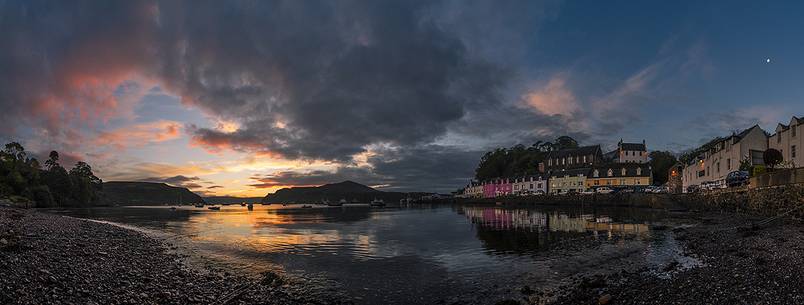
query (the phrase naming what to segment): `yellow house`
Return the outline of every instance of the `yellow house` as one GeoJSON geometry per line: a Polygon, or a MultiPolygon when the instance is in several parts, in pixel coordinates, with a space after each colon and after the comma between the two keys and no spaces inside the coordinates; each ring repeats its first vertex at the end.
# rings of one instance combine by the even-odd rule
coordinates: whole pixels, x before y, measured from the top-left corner
{"type": "Polygon", "coordinates": [[[620,163],[618,164],[608,164],[593,168],[589,176],[586,180],[586,188],[594,188],[603,186],[612,187],[643,187],[652,184],[652,174],[650,166],[646,164],[620,163]]]}
{"type": "Polygon", "coordinates": [[[589,168],[577,168],[575,169],[567,169],[555,170],[551,172],[548,189],[550,194],[563,194],[569,192],[581,192],[586,188],[585,186],[590,170],[589,168]]]}

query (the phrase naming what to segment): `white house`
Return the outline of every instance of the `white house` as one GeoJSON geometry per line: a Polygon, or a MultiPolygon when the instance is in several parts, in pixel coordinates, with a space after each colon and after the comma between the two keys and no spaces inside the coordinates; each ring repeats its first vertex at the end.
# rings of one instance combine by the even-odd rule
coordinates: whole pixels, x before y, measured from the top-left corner
{"type": "Polygon", "coordinates": [[[547,189],[547,180],[540,176],[529,176],[527,177],[522,177],[514,179],[513,185],[513,189],[512,193],[516,195],[523,193],[527,193],[531,194],[540,191],[546,193],[547,189]]]}
{"type": "Polygon", "coordinates": [[[683,191],[686,192],[688,187],[692,185],[701,185],[701,183],[710,181],[715,182],[719,182],[723,181],[728,173],[739,169],[741,160],[748,160],[752,165],[763,164],[762,157],[763,152],[768,149],[768,140],[767,133],[757,125],[755,125],[737,134],[734,134],[715,142],[709,144],[709,148],[693,158],[689,163],[684,165],[682,179],[683,191]]]}
{"type": "Polygon", "coordinates": [[[775,133],[768,138],[768,148],[772,148],[781,151],[785,162],[790,162],[793,167],[799,167],[804,166],[804,156],[801,151],[802,147],[804,147],[804,135],[801,134],[804,132],[804,118],[798,118],[793,116],[788,125],[786,125],[779,123],[776,128],[775,133]]]}

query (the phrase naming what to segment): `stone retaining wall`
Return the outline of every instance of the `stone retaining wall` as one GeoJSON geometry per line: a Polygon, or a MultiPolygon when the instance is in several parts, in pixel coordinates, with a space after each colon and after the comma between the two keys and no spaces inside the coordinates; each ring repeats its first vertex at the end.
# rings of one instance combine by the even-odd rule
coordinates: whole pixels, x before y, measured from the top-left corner
{"type": "MultiPolygon", "coordinates": [[[[755,189],[741,188],[726,189],[688,194],[648,194],[638,193],[579,195],[546,195],[522,197],[505,197],[482,199],[458,199],[458,203],[477,203],[515,205],[568,205],[572,206],[589,205],[670,209],[683,209],[707,211],[726,211],[767,216],[779,215],[804,205],[804,185],[785,185],[781,186],[755,189]]],[[[804,218],[804,206],[789,215],[804,218]]]]}

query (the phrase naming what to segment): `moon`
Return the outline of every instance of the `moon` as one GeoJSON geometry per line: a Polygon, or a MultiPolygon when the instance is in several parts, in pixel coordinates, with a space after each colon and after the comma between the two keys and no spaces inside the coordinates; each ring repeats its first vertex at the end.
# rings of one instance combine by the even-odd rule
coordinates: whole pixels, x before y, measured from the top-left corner
{"type": "Polygon", "coordinates": [[[771,61],[770,57],[769,59],[768,57],[766,60],[766,63],[770,63],[771,61]]]}

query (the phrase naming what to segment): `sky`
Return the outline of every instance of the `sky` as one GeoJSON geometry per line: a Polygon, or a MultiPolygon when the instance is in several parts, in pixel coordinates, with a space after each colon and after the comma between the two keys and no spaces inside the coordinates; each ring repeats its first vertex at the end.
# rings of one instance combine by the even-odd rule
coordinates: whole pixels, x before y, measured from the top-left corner
{"type": "Polygon", "coordinates": [[[484,151],[570,135],[581,142],[611,148],[621,139],[632,142],[646,141],[649,150],[683,151],[756,124],[773,133],[776,124],[804,114],[804,2],[798,1],[495,1],[486,0],[402,1],[24,1],[0,0],[0,141],[17,141],[39,157],[58,150],[66,168],[83,159],[103,181],[125,180],[161,182],[187,187],[201,195],[263,196],[280,188],[352,180],[389,191],[453,191],[469,181],[484,151]]]}

